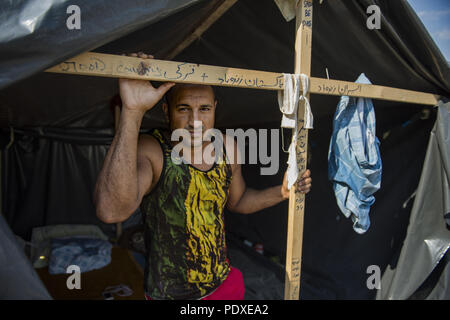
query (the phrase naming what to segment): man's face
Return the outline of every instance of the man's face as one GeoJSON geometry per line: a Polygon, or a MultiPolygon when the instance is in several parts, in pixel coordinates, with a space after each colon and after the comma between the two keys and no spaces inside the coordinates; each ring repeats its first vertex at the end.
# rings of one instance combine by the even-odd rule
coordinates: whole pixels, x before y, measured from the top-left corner
{"type": "Polygon", "coordinates": [[[210,86],[194,85],[185,85],[183,86],[177,86],[172,89],[173,91],[170,97],[169,105],[163,103],[163,109],[169,122],[171,132],[172,131],[178,129],[184,129],[189,131],[191,139],[190,143],[193,145],[194,140],[198,141],[202,140],[201,134],[214,127],[215,117],[215,111],[217,103],[215,99],[213,91],[210,86]]]}

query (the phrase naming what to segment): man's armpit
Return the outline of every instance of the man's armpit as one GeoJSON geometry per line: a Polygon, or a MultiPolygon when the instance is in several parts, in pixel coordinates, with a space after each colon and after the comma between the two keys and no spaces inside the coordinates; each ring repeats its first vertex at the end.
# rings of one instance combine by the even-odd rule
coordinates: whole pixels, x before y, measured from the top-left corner
{"type": "Polygon", "coordinates": [[[137,160],[138,176],[140,190],[145,190],[143,194],[144,195],[148,194],[156,184],[160,177],[163,165],[163,155],[161,147],[158,141],[153,137],[149,135],[141,135],[138,144],[137,160]]]}

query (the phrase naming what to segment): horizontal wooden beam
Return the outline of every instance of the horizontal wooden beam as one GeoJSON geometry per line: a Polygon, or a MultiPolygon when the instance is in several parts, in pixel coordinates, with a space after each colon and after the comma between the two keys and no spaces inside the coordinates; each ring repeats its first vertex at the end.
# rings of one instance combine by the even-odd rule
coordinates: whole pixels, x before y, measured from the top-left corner
{"type": "Polygon", "coordinates": [[[152,59],[143,59],[134,57],[87,52],[59,64],[45,71],[47,72],[122,78],[138,79],[169,82],[202,84],[209,85],[276,90],[283,90],[283,78],[282,74],[260,71],[222,67],[152,59]]]}
{"type": "MultiPolygon", "coordinates": [[[[137,79],[169,82],[203,84],[207,85],[270,90],[284,90],[283,74],[263,71],[204,65],[192,63],[140,58],[116,55],[87,52],[63,62],[46,70],[45,72],[81,75],[137,79]]],[[[381,86],[364,84],[337,80],[332,80],[310,77],[310,93],[326,95],[361,97],[415,104],[436,106],[440,96],[433,94],[381,86]]]]}
{"type": "Polygon", "coordinates": [[[434,94],[395,88],[383,86],[364,84],[360,84],[351,82],[310,77],[310,92],[316,94],[333,95],[342,96],[361,97],[382,100],[392,101],[406,103],[436,106],[440,97],[434,94]]]}

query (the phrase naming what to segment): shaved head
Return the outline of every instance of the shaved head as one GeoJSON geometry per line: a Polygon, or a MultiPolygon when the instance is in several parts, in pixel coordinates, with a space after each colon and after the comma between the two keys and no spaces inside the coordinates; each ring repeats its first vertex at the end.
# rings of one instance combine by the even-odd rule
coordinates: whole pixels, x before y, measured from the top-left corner
{"type": "Polygon", "coordinates": [[[174,100],[177,96],[181,89],[186,89],[193,88],[191,89],[202,88],[207,88],[211,91],[215,101],[215,93],[213,87],[209,85],[192,84],[178,83],[169,89],[165,95],[165,101],[169,106],[169,107],[173,105],[174,100]]]}

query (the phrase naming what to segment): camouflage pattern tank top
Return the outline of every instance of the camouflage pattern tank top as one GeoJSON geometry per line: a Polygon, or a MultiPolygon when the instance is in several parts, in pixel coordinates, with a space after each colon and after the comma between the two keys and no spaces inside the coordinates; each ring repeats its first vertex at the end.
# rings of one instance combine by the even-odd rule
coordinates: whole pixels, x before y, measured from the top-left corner
{"type": "Polygon", "coordinates": [[[224,208],[227,201],[232,174],[231,168],[226,159],[226,154],[207,171],[202,171],[186,163],[176,164],[171,159],[172,146],[161,130],[156,129],[150,134],[158,140],[162,148],[164,158],[162,171],[159,180],[152,191],[144,197],[140,207],[144,222],[144,230],[146,249],[145,286],[146,293],[153,299],[198,299],[213,292],[226,278],[230,268],[227,258],[224,224],[224,208]]]}

